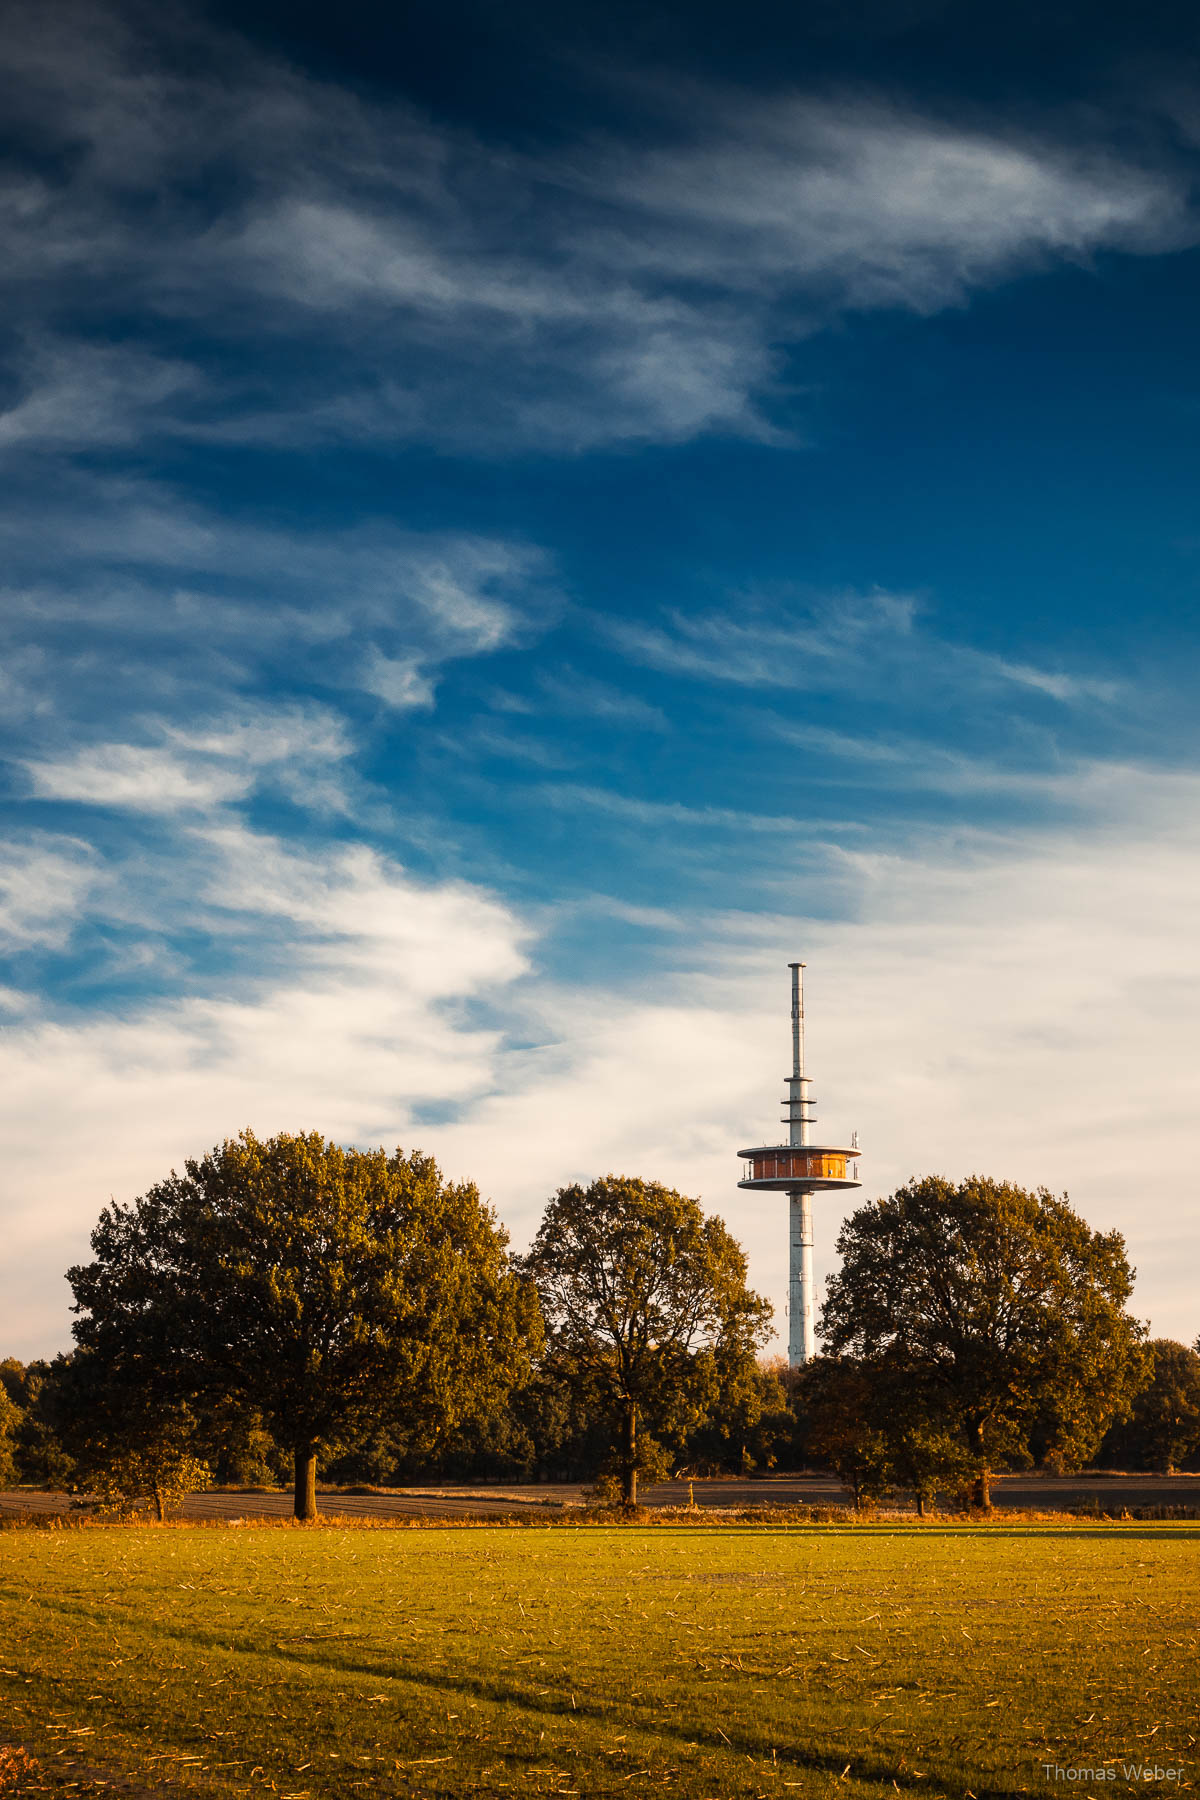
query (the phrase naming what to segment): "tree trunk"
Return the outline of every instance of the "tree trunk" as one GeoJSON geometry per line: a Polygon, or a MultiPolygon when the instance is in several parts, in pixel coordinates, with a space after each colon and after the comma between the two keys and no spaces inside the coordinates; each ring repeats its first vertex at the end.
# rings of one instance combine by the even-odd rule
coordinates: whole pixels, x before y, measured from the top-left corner
{"type": "Polygon", "coordinates": [[[154,1490],[154,1498],[156,1510],[157,1522],[161,1523],[165,1522],[166,1514],[163,1493],[157,1486],[154,1490]]]}
{"type": "Polygon", "coordinates": [[[971,1500],[972,1507],[978,1510],[991,1511],[990,1488],[990,1470],[985,1460],[984,1437],[984,1422],[981,1420],[971,1425],[969,1431],[970,1448],[977,1461],[977,1469],[973,1484],[971,1500]]]}
{"type": "Polygon", "coordinates": [[[305,1440],[295,1445],[294,1456],[295,1482],[294,1487],[294,1515],[296,1519],[305,1522],[315,1520],[317,1516],[316,1489],[316,1458],[315,1451],[310,1441],[305,1440]]]}
{"type": "Polygon", "coordinates": [[[627,1400],[625,1404],[623,1453],[622,1458],[622,1502],[626,1510],[633,1510],[637,1504],[637,1434],[638,1410],[635,1401],[627,1400]]]}
{"type": "Polygon", "coordinates": [[[916,1495],[916,1506],[917,1516],[921,1518],[926,1518],[928,1511],[927,1496],[923,1491],[919,1491],[916,1495]]]}

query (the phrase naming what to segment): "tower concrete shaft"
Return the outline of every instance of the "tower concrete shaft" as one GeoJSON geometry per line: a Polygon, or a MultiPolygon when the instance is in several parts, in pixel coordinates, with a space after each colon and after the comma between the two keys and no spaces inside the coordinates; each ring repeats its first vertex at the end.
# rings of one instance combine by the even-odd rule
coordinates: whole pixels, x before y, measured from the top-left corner
{"type": "Polygon", "coordinates": [[[789,1193],[789,1222],[790,1258],[788,1360],[792,1367],[804,1364],[815,1356],[813,1236],[812,1191],[792,1189],[789,1193]]]}

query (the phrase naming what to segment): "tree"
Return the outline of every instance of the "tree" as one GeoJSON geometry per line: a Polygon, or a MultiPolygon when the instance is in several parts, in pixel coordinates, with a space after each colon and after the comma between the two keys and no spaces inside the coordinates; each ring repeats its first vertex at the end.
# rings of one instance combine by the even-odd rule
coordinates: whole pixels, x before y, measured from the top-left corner
{"type": "Polygon", "coordinates": [[[802,1408],[807,1421],[807,1448],[843,1478],[859,1508],[899,1489],[913,1492],[919,1515],[924,1516],[939,1490],[960,1489],[973,1473],[966,1450],[947,1421],[935,1397],[923,1391],[912,1370],[891,1356],[868,1361],[848,1356],[822,1355],[799,1371],[802,1408]]]}
{"type": "Polygon", "coordinates": [[[874,1389],[869,1375],[861,1363],[852,1357],[821,1356],[805,1366],[803,1388],[809,1451],[835,1471],[852,1493],[856,1510],[861,1510],[892,1492],[896,1479],[890,1447],[878,1421],[874,1389]]]}
{"type": "Polygon", "coordinates": [[[660,1468],[661,1450],[650,1429],[679,1438],[711,1415],[733,1370],[753,1354],[769,1330],[770,1305],[746,1287],[746,1257],[718,1218],[706,1219],[698,1202],[658,1183],[611,1175],[583,1187],[577,1184],[559,1190],[549,1203],[524,1269],[537,1285],[549,1332],[548,1352],[595,1386],[608,1404],[611,1449],[625,1508],[636,1506],[639,1473],[660,1468]]]}
{"type": "Polygon", "coordinates": [[[502,1414],[493,1414],[468,1422],[455,1441],[448,1443],[446,1469],[464,1477],[475,1474],[538,1474],[557,1480],[591,1480],[604,1466],[609,1454],[608,1415],[611,1403],[604,1384],[561,1345],[550,1342],[538,1358],[527,1383],[513,1392],[502,1414]]]}
{"type": "Polygon", "coordinates": [[[689,1469],[701,1474],[728,1472],[743,1475],[776,1467],[781,1451],[785,1455],[794,1437],[797,1422],[790,1408],[783,1371],[788,1367],[782,1358],[752,1360],[740,1345],[730,1354],[717,1353],[717,1394],[706,1418],[689,1431],[681,1450],[689,1469]]]}
{"type": "Polygon", "coordinates": [[[164,1524],[172,1507],[181,1503],[186,1495],[211,1486],[211,1470],[208,1464],[163,1439],[152,1444],[144,1451],[118,1451],[95,1464],[88,1483],[89,1492],[104,1505],[122,1508],[136,1507],[145,1499],[153,1500],[157,1521],[164,1524]]]}
{"type": "Polygon", "coordinates": [[[164,1522],[170,1509],[189,1493],[211,1485],[211,1469],[203,1457],[198,1420],[186,1403],[166,1398],[164,1389],[129,1380],[129,1371],[120,1361],[108,1362],[93,1351],[77,1350],[73,1355],[56,1357],[40,1390],[40,1410],[63,1459],[63,1481],[68,1490],[109,1506],[129,1507],[152,1501],[159,1521],[164,1522]]]}
{"type": "Polygon", "coordinates": [[[17,1431],[23,1414],[10,1396],[7,1383],[0,1381],[0,1487],[9,1487],[18,1477],[17,1450],[17,1431]]]}
{"type": "Polygon", "coordinates": [[[1133,1284],[1120,1233],[1094,1233],[1063,1199],[974,1176],[957,1187],[931,1176],[856,1211],[843,1226],[837,1245],[843,1264],[830,1283],[821,1326],[829,1351],[863,1360],[893,1392],[907,1384],[920,1395],[925,1419],[964,1450],[973,1476],[975,1505],[990,1506],[989,1471],[1009,1460],[1026,1461],[1035,1428],[1048,1455],[1073,1463],[1088,1457],[1144,1378],[1140,1342],[1144,1329],[1124,1311],[1133,1284]]]}
{"type": "Polygon", "coordinates": [[[68,1271],[76,1300],[78,1342],[124,1390],[154,1394],[165,1409],[231,1399],[260,1416],[276,1440],[292,1450],[297,1519],[314,1519],[317,1451],[341,1444],[383,1418],[410,1442],[427,1442],[469,1410],[498,1404],[541,1340],[537,1298],[515,1274],[506,1255],[507,1238],[471,1183],[445,1183],[431,1157],[341,1148],[312,1132],[260,1140],[247,1130],[130,1203],[106,1208],[91,1238],[95,1261],[68,1271]]]}
{"type": "Polygon", "coordinates": [[[1196,1350],[1169,1339],[1152,1339],[1146,1346],[1149,1380],[1134,1398],[1128,1418],[1116,1423],[1105,1438],[1101,1459],[1110,1466],[1120,1465],[1155,1470],[1169,1475],[1200,1456],[1200,1355],[1196,1350]]]}
{"type": "Polygon", "coordinates": [[[9,1357],[0,1360],[0,1387],[9,1401],[18,1411],[23,1408],[26,1396],[26,1368],[17,1358],[9,1357]]]}
{"type": "Polygon", "coordinates": [[[52,1364],[38,1359],[25,1365],[10,1357],[0,1364],[0,1386],[17,1413],[12,1426],[12,1452],[17,1480],[45,1487],[67,1488],[71,1474],[71,1459],[59,1439],[55,1395],[61,1366],[67,1359],[58,1356],[52,1364]]]}
{"type": "Polygon", "coordinates": [[[898,1488],[913,1492],[918,1516],[925,1517],[939,1491],[968,1492],[977,1473],[968,1449],[953,1423],[929,1397],[906,1383],[899,1390],[885,1378],[874,1386],[875,1416],[885,1444],[892,1473],[898,1488]]]}

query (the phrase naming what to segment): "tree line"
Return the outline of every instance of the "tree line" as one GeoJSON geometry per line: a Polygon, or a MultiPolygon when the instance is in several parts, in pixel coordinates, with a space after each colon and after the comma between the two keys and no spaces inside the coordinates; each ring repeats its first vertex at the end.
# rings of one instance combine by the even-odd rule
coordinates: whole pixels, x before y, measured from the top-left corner
{"type": "Polygon", "coordinates": [[[993,1472],[1030,1466],[1176,1469],[1200,1462],[1200,1353],[1170,1340],[1149,1341],[1127,1308],[1133,1280],[1120,1233],[1094,1233],[1064,1199],[975,1177],[957,1186],[931,1176],[859,1209],[844,1223],[821,1323],[824,1353],[800,1371],[763,1356],[773,1311],[747,1284],[746,1257],[723,1223],[663,1184],[613,1175],[553,1195],[529,1252],[518,1257],[474,1184],[448,1182],[429,1156],[342,1148],[311,1132],[262,1140],[246,1131],[129,1202],[106,1207],[91,1237],[92,1260],[68,1271],[76,1312],[74,1351],[47,1363],[0,1362],[0,1480],[52,1485],[111,1502],[156,1499],[160,1511],[193,1486],[292,1483],[296,1518],[316,1516],[316,1481],[393,1485],[428,1477],[588,1479],[597,1496],[634,1508],[641,1483],[675,1473],[750,1473],[811,1467],[835,1471],[862,1506],[894,1492],[912,1494],[923,1511],[938,1493],[986,1509],[993,1472]]]}

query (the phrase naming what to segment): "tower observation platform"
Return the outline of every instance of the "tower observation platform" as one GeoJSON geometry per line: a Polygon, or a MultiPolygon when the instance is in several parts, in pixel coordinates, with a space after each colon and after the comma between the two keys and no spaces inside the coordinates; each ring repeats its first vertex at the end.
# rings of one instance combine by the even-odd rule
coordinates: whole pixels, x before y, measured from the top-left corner
{"type": "Polygon", "coordinates": [[[803,962],[791,963],[793,1072],[787,1079],[788,1095],[783,1101],[789,1133],[787,1143],[751,1147],[737,1152],[747,1169],[738,1186],[742,1189],[787,1193],[789,1197],[789,1364],[799,1366],[815,1355],[812,1195],[818,1192],[858,1188],[857,1162],[860,1152],[855,1132],[849,1146],[812,1143],[811,1138],[813,1100],[808,1096],[811,1083],[804,1070],[803,962]]]}

